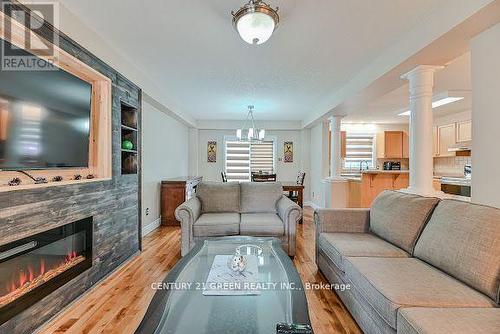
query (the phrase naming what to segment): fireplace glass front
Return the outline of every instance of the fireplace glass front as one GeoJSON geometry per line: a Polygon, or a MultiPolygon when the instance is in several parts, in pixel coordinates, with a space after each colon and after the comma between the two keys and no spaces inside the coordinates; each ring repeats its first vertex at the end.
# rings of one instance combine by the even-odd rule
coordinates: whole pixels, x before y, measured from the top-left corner
{"type": "Polygon", "coordinates": [[[64,284],[92,266],[92,218],[87,218],[82,220],[49,230],[0,247],[0,324],[3,323],[57,289],[64,284]]]}

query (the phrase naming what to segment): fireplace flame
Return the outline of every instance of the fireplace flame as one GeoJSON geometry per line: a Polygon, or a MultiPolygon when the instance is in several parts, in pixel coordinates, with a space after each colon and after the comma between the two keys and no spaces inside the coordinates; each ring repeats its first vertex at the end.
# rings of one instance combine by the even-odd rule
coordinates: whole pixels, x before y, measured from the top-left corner
{"type": "Polygon", "coordinates": [[[31,290],[72,267],[86,258],[82,255],[79,255],[75,250],[67,253],[61,262],[49,265],[48,267],[45,259],[40,259],[38,263],[29,264],[26,268],[21,269],[14,273],[10,281],[5,285],[7,293],[3,295],[0,294],[0,307],[13,301],[31,290]]]}

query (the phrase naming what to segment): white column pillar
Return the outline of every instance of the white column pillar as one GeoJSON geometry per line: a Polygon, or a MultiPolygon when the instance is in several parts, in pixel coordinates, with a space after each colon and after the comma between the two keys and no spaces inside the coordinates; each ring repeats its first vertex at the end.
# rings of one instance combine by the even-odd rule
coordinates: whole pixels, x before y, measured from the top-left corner
{"type": "Polygon", "coordinates": [[[325,207],[330,208],[346,208],[348,203],[348,183],[346,179],[341,177],[341,120],[344,116],[333,116],[329,118],[331,134],[331,140],[330,144],[331,148],[330,157],[330,176],[323,180],[325,187],[324,197],[325,201],[325,207]]]}
{"type": "Polygon", "coordinates": [[[435,71],[443,67],[437,66],[432,66],[420,65],[401,77],[409,81],[410,99],[410,156],[409,160],[410,170],[410,179],[408,192],[430,196],[434,195],[438,192],[433,188],[433,119],[432,102],[435,71]]]}
{"type": "Polygon", "coordinates": [[[330,123],[331,137],[331,146],[330,169],[330,179],[341,179],[341,121],[344,116],[333,116],[329,118],[330,123]]]}

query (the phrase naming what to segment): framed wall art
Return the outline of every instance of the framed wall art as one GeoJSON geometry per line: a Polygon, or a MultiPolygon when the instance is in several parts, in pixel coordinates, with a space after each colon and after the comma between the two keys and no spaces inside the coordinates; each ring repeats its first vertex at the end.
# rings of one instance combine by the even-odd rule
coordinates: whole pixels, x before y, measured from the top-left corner
{"type": "Polygon", "coordinates": [[[211,163],[215,163],[216,162],[217,150],[217,142],[215,141],[208,141],[207,146],[207,162],[211,163]]]}
{"type": "Polygon", "coordinates": [[[287,163],[292,163],[293,161],[293,142],[289,141],[285,141],[284,144],[284,162],[287,163]]]}

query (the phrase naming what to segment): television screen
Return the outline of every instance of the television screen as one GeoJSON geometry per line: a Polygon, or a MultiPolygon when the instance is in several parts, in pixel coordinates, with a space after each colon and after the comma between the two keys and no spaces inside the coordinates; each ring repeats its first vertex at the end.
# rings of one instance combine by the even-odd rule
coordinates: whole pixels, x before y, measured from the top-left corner
{"type": "Polygon", "coordinates": [[[92,85],[62,70],[44,71],[0,71],[0,169],[9,170],[45,169],[71,167],[88,167],[91,103],[92,85]]]}

